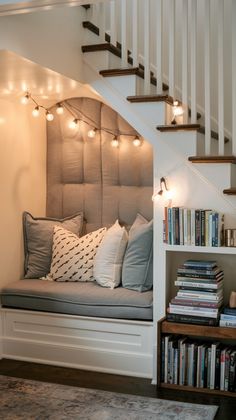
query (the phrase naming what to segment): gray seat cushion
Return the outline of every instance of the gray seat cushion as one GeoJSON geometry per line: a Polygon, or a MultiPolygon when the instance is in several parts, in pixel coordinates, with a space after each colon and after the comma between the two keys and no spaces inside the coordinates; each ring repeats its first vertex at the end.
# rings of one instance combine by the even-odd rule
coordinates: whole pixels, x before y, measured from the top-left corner
{"type": "Polygon", "coordinates": [[[152,320],[153,308],[152,304],[153,300],[152,291],[140,293],[136,291],[130,290],[120,287],[113,290],[101,287],[96,282],[87,282],[83,283],[79,282],[74,283],[64,282],[49,282],[41,280],[24,279],[10,284],[2,289],[1,294],[1,302],[4,307],[8,307],[26,309],[75,315],[127,319],[152,320]]]}

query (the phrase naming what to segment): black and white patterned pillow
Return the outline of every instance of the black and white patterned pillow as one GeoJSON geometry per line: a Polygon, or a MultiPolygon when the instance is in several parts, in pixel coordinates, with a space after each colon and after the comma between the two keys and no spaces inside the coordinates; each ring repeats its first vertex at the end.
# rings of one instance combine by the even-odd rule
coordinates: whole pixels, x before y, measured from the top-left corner
{"type": "Polygon", "coordinates": [[[93,264],[96,253],[106,231],[106,228],[102,228],[86,235],[80,238],[76,235],[60,226],[54,226],[52,254],[52,261],[49,275],[47,277],[48,280],[61,281],[94,281],[93,272],[93,264]]]}

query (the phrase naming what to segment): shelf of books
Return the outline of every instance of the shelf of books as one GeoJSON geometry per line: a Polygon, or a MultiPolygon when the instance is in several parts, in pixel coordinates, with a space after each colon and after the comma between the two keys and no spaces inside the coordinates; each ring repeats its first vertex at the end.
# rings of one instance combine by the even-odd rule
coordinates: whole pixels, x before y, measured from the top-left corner
{"type": "Polygon", "coordinates": [[[223,308],[224,296],[224,271],[215,260],[205,260],[189,259],[178,265],[174,282],[177,289],[177,294],[171,296],[165,319],[159,321],[158,331],[159,335],[158,356],[158,364],[159,368],[158,379],[159,386],[163,387],[190,390],[198,392],[222,393],[236,397],[236,344],[236,322],[236,308],[223,308]]]}

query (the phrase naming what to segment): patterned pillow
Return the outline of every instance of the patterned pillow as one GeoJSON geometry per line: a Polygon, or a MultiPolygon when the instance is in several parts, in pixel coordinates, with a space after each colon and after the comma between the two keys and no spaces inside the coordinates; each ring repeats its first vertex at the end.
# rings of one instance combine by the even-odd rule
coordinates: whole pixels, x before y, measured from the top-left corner
{"type": "Polygon", "coordinates": [[[93,272],[93,262],[99,245],[106,231],[106,228],[102,228],[86,235],[80,238],[73,233],[59,226],[54,226],[52,257],[52,261],[49,275],[47,277],[48,280],[63,281],[94,281],[93,272]]]}

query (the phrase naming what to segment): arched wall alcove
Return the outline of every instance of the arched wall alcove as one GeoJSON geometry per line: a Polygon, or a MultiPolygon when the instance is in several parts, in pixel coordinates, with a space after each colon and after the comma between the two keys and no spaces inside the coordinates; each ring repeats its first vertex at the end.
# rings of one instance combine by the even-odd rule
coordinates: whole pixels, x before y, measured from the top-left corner
{"type": "Polygon", "coordinates": [[[135,147],[132,141],[137,133],[117,112],[105,104],[97,100],[83,97],[69,99],[63,102],[64,112],[61,116],[56,114],[56,105],[50,109],[56,118],[47,124],[47,215],[53,217],[65,217],[82,210],[87,221],[87,232],[94,230],[102,226],[111,226],[116,219],[125,224],[130,225],[134,221],[136,214],[140,213],[149,220],[152,218],[153,208],[151,199],[153,192],[153,159],[152,146],[142,138],[142,147],[135,147]],[[119,147],[115,148],[110,144],[115,134],[119,136],[119,147]],[[74,118],[80,120],[76,129],[70,129],[69,124],[74,118]],[[97,128],[95,138],[88,138],[88,131],[93,128],[97,128]]]}

